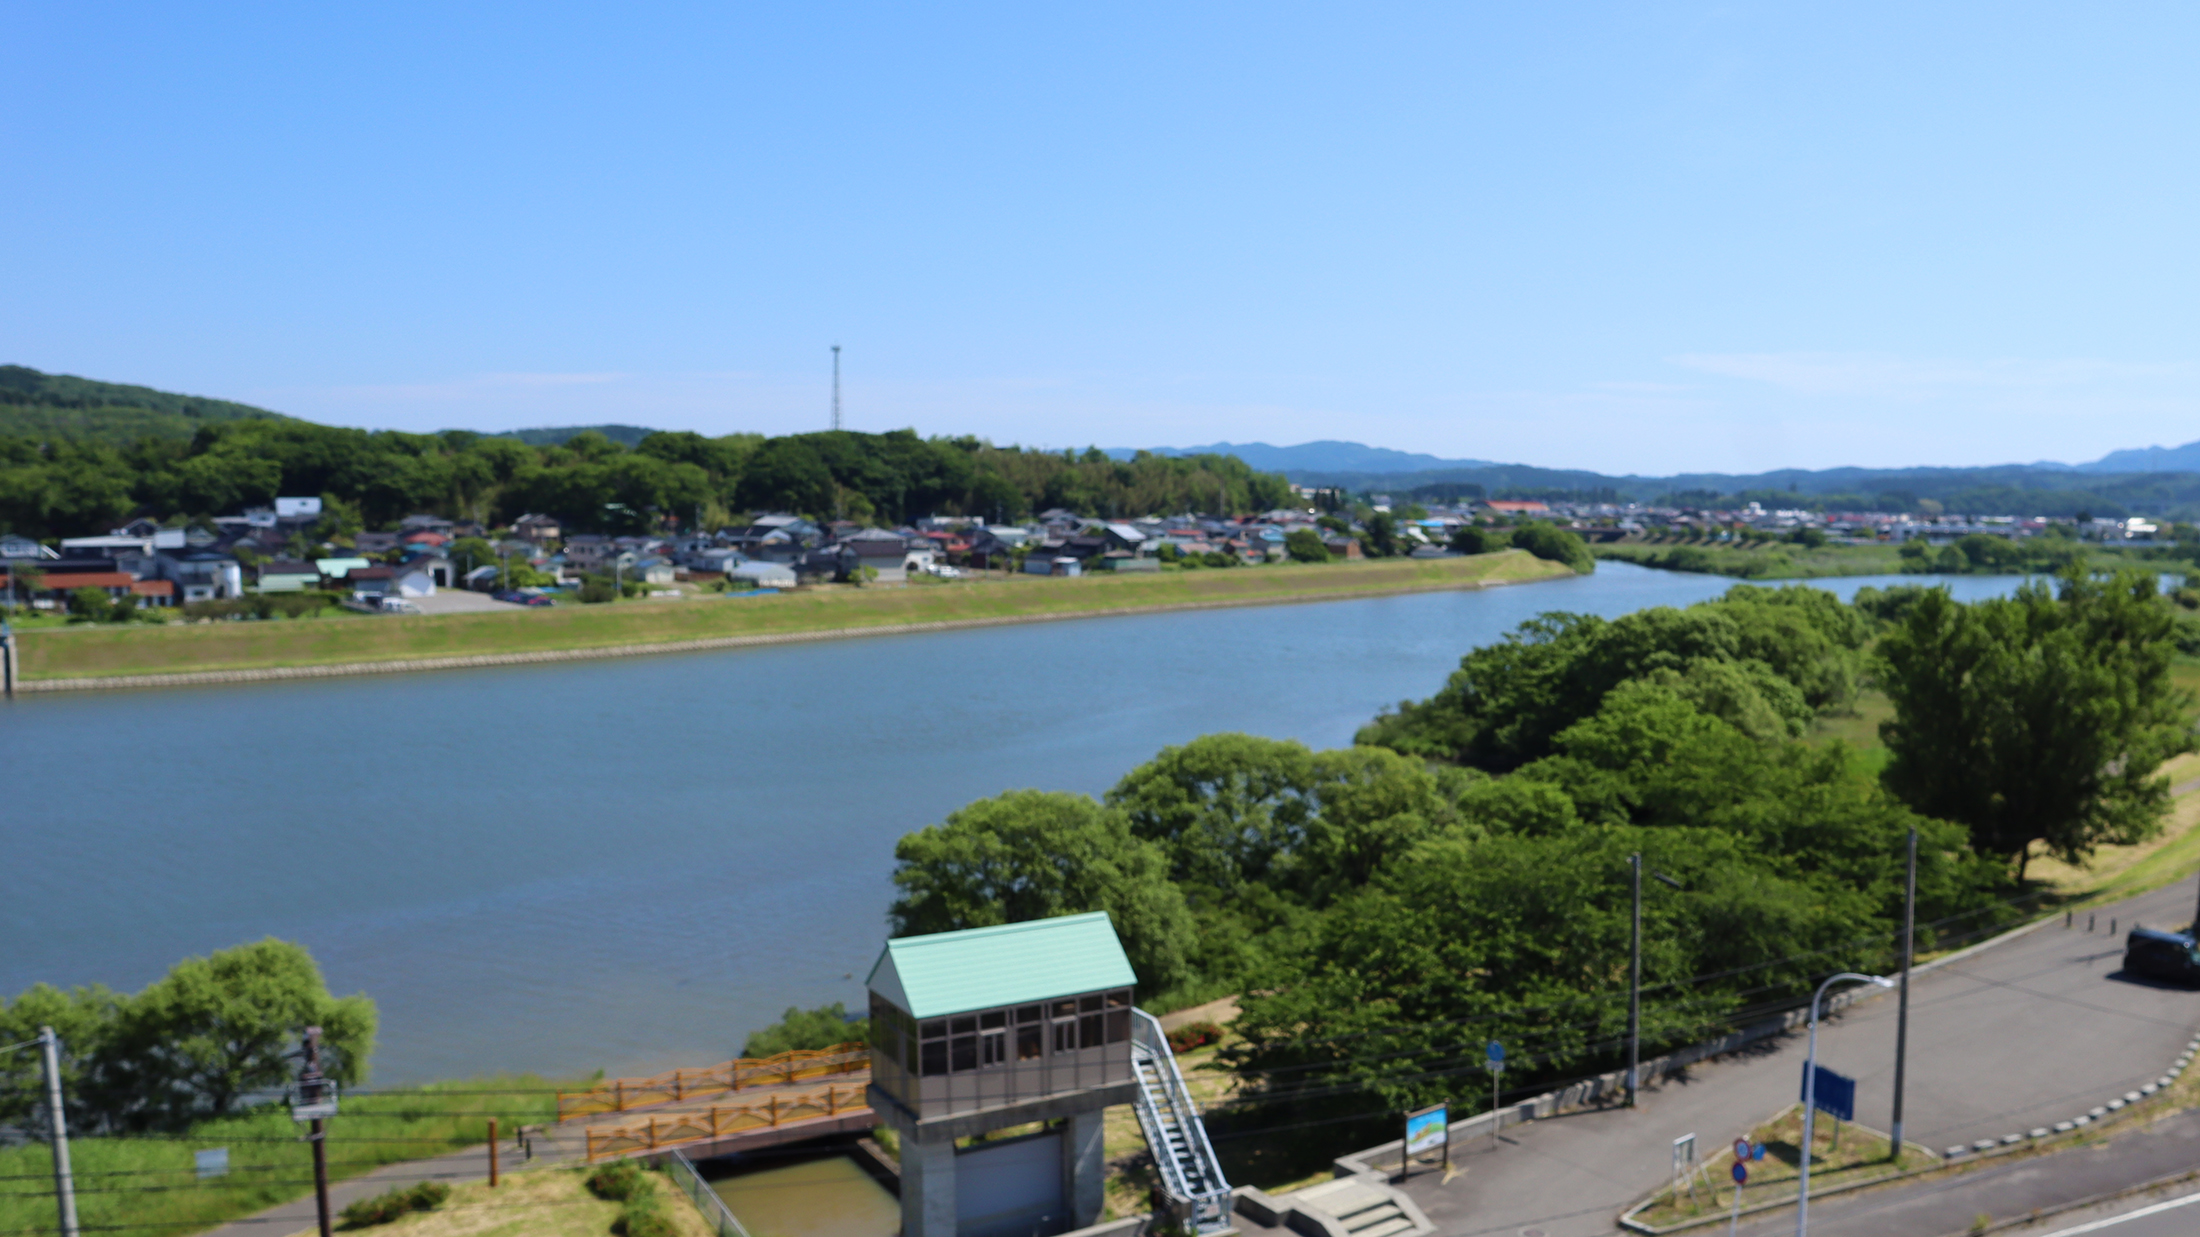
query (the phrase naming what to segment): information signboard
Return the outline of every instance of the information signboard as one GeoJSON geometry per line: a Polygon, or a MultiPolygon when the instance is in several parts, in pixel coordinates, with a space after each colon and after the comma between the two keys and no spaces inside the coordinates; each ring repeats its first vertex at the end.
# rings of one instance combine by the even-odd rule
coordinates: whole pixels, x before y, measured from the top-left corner
{"type": "Polygon", "coordinates": [[[1448,1105],[1439,1105],[1407,1114],[1405,1138],[1406,1151],[1410,1155],[1419,1155],[1442,1149],[1448,1141],[1448,1105]]]}
{"type": "Polygon", "coordinates": [[[1817,1066],[1815,1088],[1810,1087],[1806,1073],[1805,1092],[1816,1108],[1844,1121],[1854,1121],[1856,1081],[1852,1078],[1842,1075],[1823,1066],[1817,1066]]]}

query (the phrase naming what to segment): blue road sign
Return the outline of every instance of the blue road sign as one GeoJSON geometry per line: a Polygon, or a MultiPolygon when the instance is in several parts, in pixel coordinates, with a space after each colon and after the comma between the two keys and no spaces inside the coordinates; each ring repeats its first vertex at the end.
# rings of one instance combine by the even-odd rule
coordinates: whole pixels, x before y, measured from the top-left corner
{"type": "Polygon", "coordinates": [[[1731,1167],[1731,1176],[1737,1185],[1746,1184],[1748,1177],[1748,1169],[1744,1163],[1738,1161],[1731,1167]]]}
{"type": "Polygon", "coordinates": [[[1752,1154],[1751,1159],[1758,1161],[1762,1161],[1765,1157],[1766,1153],[1766,1149],[1765,1145],[1761,1143],[1753,1144],[1752,1154]]]}
{"type": "Polygon", "coordinates": [[[1501,1064],[1505,1061],[1505,1049],[1501,1043],[1493,1040],[1488,1043],[1486,1049],[1487,1060],[1492,1063],[1501,1064]]]}
{"type": "Polygon", "coordinates": [[[1842,1120],[1854,1120],[1856,1081],[1822,1066],[1817,1066],[1815,1088],[1810,1088],[1806,1074],[1805,1093],[1810,1097],[1816,1108],[1842,1120]]]}

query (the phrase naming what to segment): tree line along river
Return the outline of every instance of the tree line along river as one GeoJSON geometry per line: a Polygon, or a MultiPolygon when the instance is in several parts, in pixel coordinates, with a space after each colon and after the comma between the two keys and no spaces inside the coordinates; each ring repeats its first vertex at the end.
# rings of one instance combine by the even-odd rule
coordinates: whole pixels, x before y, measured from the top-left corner
{"type": "MultiPolygon", "coordinates": [[[[1383,706],[1434,692],[1464,653],[1546,609],[1618,614],[1716,597],[1734,582],[1604,562],[1592,576],[1512,587],[1246,609],[1178,612],[611,661],[189,689],[22,697],[0,712],[9,788],[0,817],[0,995],[42,982],[140,988],[181,957],[272,935],[305,943],[338,994],[366,991],[382,1011],[374,1082],[387,1085],[504,1071],[633,1073],[724,1059],[789,1005],[863,1004],[860,985],[884,938],[894,841],[974,799],[1021,786],[1099,794],[1162,747],[1226,729],[1338,747],[1383,706]]],[[[2017,577],[1948,577],[1959,600],[2011,592],[2017,577]]],[[[1934,579],[1912,575],[1811,582],[1849,597],[1858,587],[1934,579]]]]}

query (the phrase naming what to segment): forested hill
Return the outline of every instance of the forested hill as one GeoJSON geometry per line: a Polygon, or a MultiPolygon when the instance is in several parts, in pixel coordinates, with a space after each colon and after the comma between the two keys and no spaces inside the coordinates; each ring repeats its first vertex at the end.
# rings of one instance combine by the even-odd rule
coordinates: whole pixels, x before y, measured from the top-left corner
{"type": "Polygon", "coordinates": [[[205,424],[243,420],[289,421],[280,413],[240,403],[167,392],[140,386],[95,381],[69,375],[49,374],[20,365],[0,365],[0,435],[50,441],[95,441],[121,445],[143,438],[189,439],[205,424]]]}
{"type": "Polygon", "coordinates": [[[464,431],[415,434],[330,427],[289,419],[209,422],[190,438],[144,437],[128,444],[0,437],[0,531],[49,538],[98,534],[141,514],[162,520],[202,519],[272,502],[277,494],[323,497],[329,535],[365,528],[387,528],[414,511],[505,524],[530,511],[551,514],[570,531],[639,532],[671,526],[718,528],[737,522],[741,513],[778,510],[888,524],[936,514],[1016,520],[1055,506],[1098,517],[1271,509],[1290,501],[1289,483],[1229,457],[1108,459],[1101,451],[1056,452],[1000,447],[973,438],[925,439],[908,430],[882,434],[827,432],[775,438],[656,431],[631,450],[590,430],[551,447],[464,431]]]}

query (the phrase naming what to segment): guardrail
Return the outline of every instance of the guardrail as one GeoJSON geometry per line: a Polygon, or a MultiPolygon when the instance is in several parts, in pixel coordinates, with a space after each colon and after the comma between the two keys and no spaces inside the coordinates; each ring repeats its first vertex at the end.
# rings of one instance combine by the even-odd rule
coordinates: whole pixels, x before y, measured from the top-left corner
{"type": "Polygon", "coordinates": [[[610,1080],[583,1092],[557,1094],[557,1120],[700,1098],[762,1085],[784,1085],[807,1079],[869,1069],[868,1045],[860,1043],[846,1043],[822,1050],[795,1050],[760,1059],[735,1059],[716,1066],[677,1070],[652,1077],[610,1080]]]}
{"type": "Polygon", "coordinates": [[[674,1183],[690,1197],[707,1222],[711,1224],[717,1237],[751,1237],[746,1229],[731,1212],[724,1200],[704,1181],[691,1161],[675,1149],[669,1157],[675,1166],[668,1173],[674,1183]]]}
{"type": "Polygon", "coordinates": [[[659,1149],[713,1139],[748,1131],[869,1111],[865,1086],[829,1086],[823,1090],[788,1095],[774,1094],[762,1102],[727,1105],[665,1114],[634,1125],[585,1129],[586,1159],[592,1163],[600,1156],[659,1149]]]}

